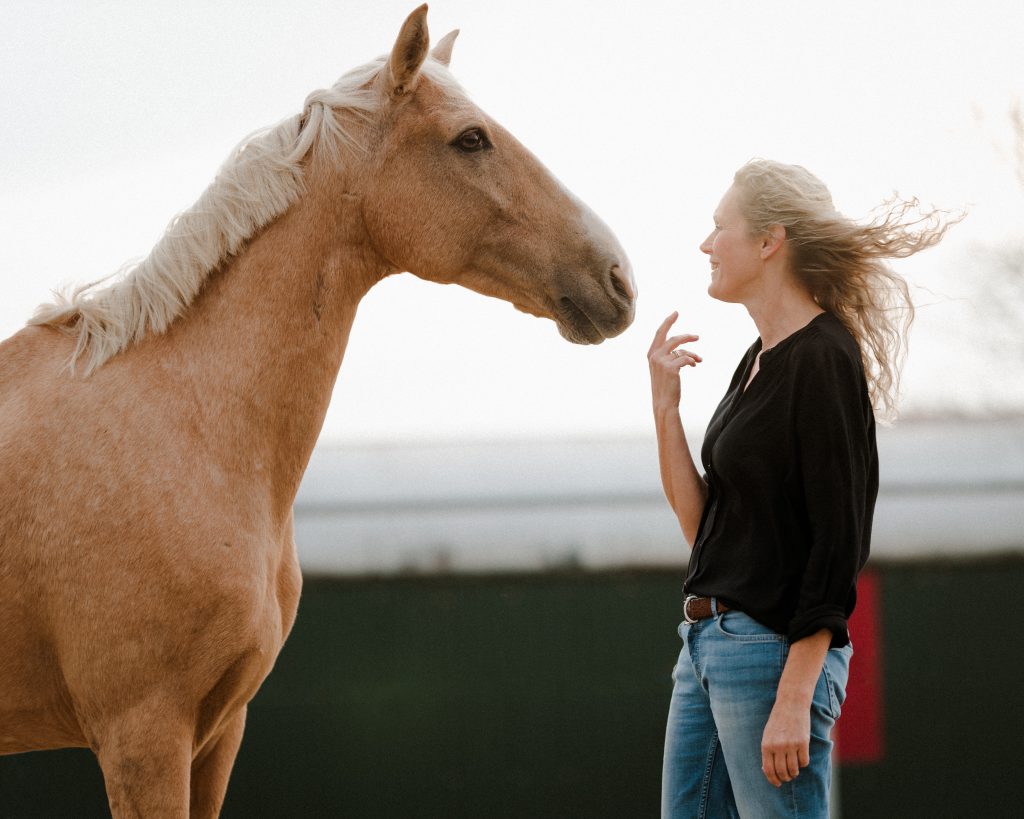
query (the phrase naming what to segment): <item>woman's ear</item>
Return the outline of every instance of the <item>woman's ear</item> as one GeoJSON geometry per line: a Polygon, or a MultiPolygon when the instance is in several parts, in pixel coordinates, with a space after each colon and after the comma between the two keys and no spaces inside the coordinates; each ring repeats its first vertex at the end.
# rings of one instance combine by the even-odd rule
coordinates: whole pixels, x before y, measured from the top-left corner
{"type": "Polygon", "coordinates": [[[761,255],[762,260],[766,260],[775,254],[784,244],[786,236],[786,229],[781,225],[772,225],[764,235],[762,240],[761,255]]]}

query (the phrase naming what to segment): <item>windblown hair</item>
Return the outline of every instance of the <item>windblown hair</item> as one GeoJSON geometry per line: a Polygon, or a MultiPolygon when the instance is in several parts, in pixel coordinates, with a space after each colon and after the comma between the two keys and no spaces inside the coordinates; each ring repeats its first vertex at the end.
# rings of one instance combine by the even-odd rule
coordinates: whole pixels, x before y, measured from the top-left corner
{"type": "Polygon", "coordinates": [[[818,304],[841,320],[858,343],[873,407],[882,419],[892,419],[896,415],[901,367],[906,355],[907,336],[915,312],[907,281],[891,269],[885,260],[908,257],[938,243],[953,222],[944,211],[920,212],[918,200],[891,199],[880,206],[877,216],[867,224],[858,223],[837,212],[827,187],[804,167],[755,158],[737,171],[733,180],[740,194],[740,209],[754,235],[762,235],[774,225],[783,225],[791,252],[793,272],[818,304]]]}
{"type": "MultiPolygon", "coordinates": [[[[196,297],[210,273],[243,248],[244,243],[293,204],[304,190],[303,173],[306,155],[314,148],[338,153],[341,147],[362,150],[348,127],[359,120],[368,121],[381,106],[380,93],[372,88],[372,78],[386,63],[382,57],[345,74],[330,88],[316,91],[307,96],[302,113],[253,134],[242,141],[219,170],[215,178],[195,204],[175,217],[147,257],[95,282],[54,292],[55,301],[38,307],[29,324],[55,326],[78,337],[68,367],[84,356],[86,375],[148,333],[163,333],[196,297]]],[[[457,88],[454,79],[438,62],[428,60],[421,70],[446,87],[457,88]]]]}

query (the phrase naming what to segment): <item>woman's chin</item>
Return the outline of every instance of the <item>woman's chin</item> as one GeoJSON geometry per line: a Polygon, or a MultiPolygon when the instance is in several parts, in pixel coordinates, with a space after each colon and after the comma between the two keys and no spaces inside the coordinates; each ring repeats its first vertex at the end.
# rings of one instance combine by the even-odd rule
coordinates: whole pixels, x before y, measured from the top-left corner
{"type": "Polygon", "coordinates": [[[707,292],[710,297],[723,302],[733,301],[727,297],[727,294],[722,291],[722,288],[718,287],[716,283],[712,281],[707,288],[707,292]]]}

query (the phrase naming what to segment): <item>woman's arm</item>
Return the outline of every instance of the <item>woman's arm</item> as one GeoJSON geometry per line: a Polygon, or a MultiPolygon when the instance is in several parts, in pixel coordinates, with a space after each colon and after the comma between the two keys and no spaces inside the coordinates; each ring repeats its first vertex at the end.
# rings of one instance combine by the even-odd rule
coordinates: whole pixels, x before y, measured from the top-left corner
{"type": "Polygon", "coordinates": [[[679,314],[674,312],[659,327],[648,353],[652,390],[652,398],[662,483],[668,501],[679,521],[685,538],[690,545],[694,544],[707,496],[707,485],[699,473],[691,455],[682,424],[679,409],[681,395],[680,372],[684,366],[695,366],[702,361],[700,356],[688,351],[676,349],[679,345],[697,340],[699,336],[686,334],[672,337],[666,335],[679,314]]]}
{"type": "Polygon", "coordinates": [[[809,553],[800,585],[795,613],[787,631],[790,647],[773,708],[762,738],[762,759],[765,776],[776,786],[791,780],[808,761],[811,701],[830,645],[843,646],[849,641],[847,618],[858,571],[866,559],[877,480],[877,455],[874,436],[874,423],[857,349],[824,340],[804,348],[799,365],[800,379],[795,392],[794,420],[797,445],[796,459],[803,482],[803,500],[811,534],[809,553]]]}
{"type": "Polygon", "coordinates": [[[809,765],[810,713],[814,690],[822,670],[833,633],[828,629],[822,629],[814,634],[791,644],[777,691],[776,700],[763,734],[762,743],[762,769],[771,784],[779,788],[783,782],[789,782],[799,774],[799,768],[809,765]]]}
{"type": "Polygon", "coordinates": [[[832,646],[837,648],[849,642],[847,619],[853,608],[856,579],[868,556],[873,511],[878,485],[878,462],[873,413],[856,348],[845,349],[823,342],[803,347],[798,365],[800,377],[795,384],[792,414],[795,444],[793,464],[801,478],[803,507],[809,537],[807,558],[786,636],[792,645],[825,627],[833,633],[832,646]]]}

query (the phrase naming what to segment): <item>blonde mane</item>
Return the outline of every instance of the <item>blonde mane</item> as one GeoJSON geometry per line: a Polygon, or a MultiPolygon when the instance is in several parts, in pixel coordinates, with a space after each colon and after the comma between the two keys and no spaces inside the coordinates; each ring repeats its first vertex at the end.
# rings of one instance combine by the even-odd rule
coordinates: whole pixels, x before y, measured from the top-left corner
{"type": "MultiPolygon", "coordinates": [[[[354,118],[368,119],[381,105],[379,94],[370,87],[372,78],[384,63],[381,58],[349,72],[330,88],[312,92],[305,101],[303,112],[250,135],[234,150],[196,203],[175,217],[147,257],[95,282],[54,292],[54,302],[40,305],[28,324],[55,326],[78,338],[68,365],[72,370],[77,359],[84,357],[86,375],[149,333],[162,333],[193,302],[211,272],[242,248],[247,239],[284,212],[303,191],[303,161],[315,144],[322,150],[336,151],[342,146],[361,149],[345,126],[354,118]]],[[[449,86],[454,81],[439,64],[430,65],[430,74],[449,86]]]]}

